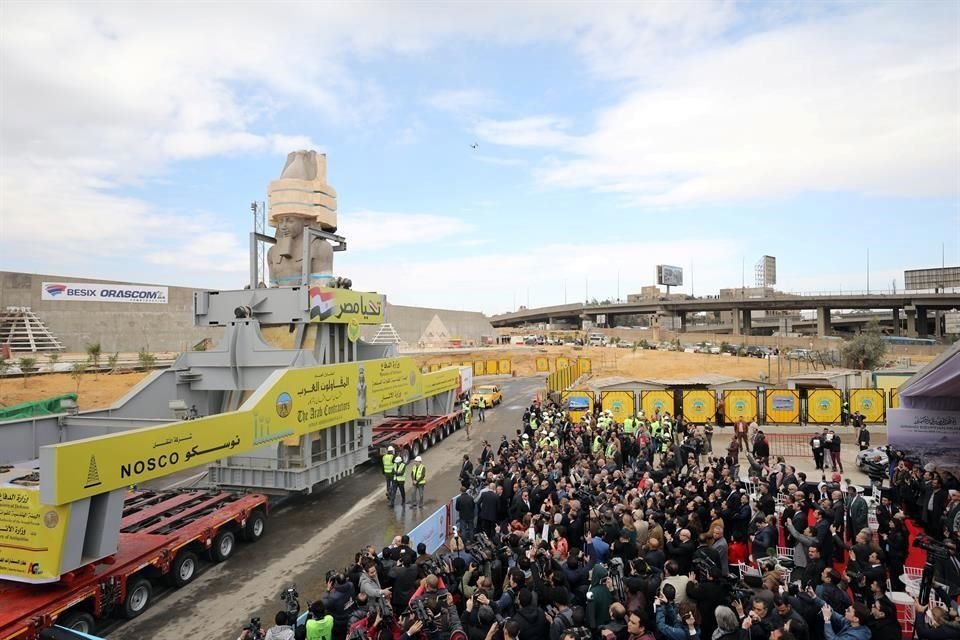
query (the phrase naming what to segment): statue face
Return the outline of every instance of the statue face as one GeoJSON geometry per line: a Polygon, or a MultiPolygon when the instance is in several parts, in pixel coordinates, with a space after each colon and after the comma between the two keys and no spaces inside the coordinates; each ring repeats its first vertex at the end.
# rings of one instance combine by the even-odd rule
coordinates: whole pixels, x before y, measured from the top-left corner
{"type": "Polygon", "coordinates": [[[278,219],[277,234],[277,238],[284,237],[294,239],[302,235],[305,224],[305,220],[297,216],[283,216],[278,219]]]}

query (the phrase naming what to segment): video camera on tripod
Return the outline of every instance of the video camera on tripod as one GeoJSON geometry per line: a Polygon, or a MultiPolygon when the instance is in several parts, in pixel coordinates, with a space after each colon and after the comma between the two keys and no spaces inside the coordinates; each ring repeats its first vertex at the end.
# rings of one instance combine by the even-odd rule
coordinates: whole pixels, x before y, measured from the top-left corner
{"type": "Polygon", "coordinates": [[[282,591],[279,598],[285,603],[288,616],[291,620],[295,620],[298,618],[301,609],[299,599],[299,594],[294,583],[283,591],[282,591]]]}

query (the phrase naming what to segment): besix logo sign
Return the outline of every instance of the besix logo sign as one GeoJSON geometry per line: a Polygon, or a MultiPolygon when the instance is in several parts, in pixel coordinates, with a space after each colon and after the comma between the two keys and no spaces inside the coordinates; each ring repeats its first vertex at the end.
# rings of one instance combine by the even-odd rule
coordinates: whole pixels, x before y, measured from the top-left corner
{"type": "Polygon", "coordinates": [[[43,282],[41,290],[41,300],[75,301],[118,302],[145,304],[166,304],[168,300],[168,288],[156,286],[116,284],[88,283],[73,282],[69,283],[51,283],[43,282]]]}

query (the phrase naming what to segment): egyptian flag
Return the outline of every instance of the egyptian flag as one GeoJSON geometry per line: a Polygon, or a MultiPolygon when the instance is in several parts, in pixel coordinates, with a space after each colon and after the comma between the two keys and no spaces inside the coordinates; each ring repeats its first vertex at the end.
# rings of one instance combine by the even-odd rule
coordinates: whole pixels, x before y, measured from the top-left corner
{"type": "Polygon", "coordinates": [[[335,305],[335,293],[330,290],[326,290],[320,287],[309,287],[310,307],[310,316],[311,320],[322,321],[329,317],[333,314],[335,305]]]}

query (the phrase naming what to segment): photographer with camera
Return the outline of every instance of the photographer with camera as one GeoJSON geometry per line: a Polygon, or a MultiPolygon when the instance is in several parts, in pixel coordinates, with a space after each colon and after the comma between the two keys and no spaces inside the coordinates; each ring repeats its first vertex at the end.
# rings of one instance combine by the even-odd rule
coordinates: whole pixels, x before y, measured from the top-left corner
{"type": "Polygon", "coordinates": [[[869,611],[865,605],[859,602],[849,605],[844,609],[845,613],[841,615],[819,597],[808,586],[807,593],[813,598],[817,606],[821,607],[825,640],[871,640],[871,631],[866,625],[871,619],[869,611]]]}
{"type": "Polygon", "coordinates": [[[674,601],[676,596],[676,591],[672,585],[665,584],[655,600],[653,605],[656,623],[656,630],[662,634],[666,640],[700,640],[701,634],[696,606],[688,601],[677,606],[674,601]]]}
{"type": "Polygon", "coordinates": [[[330,640],[333,634],[334,622],[333,616],[328,613],[322,601],[318,601],[310,604],[308,611],[309,614],[305,623],[305,628],[306,632],[305,636],[306,640],[330,640]]]}

